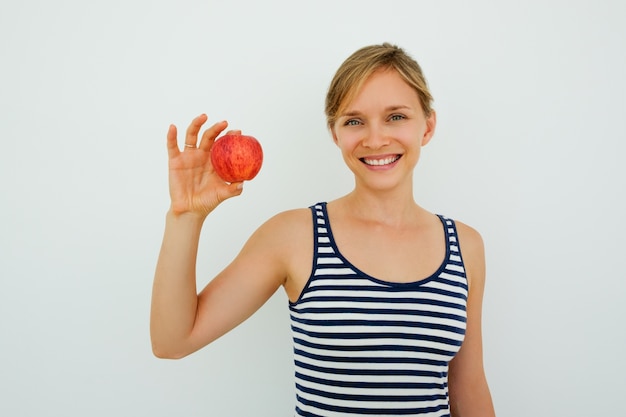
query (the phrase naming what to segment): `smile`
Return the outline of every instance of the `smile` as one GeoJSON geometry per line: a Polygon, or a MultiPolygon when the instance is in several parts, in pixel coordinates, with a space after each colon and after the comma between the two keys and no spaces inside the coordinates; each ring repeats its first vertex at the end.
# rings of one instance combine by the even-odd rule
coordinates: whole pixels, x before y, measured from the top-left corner
{"type": "Polygon", "coordinates": [[[395,156],[391,156],[384,158],[376,158],[378,159],[370,158],[360,158],[361,161],[368,165],[373,166],[382,166],[391,164],[400,159],[401,155],[393,155],[395,156]]]}

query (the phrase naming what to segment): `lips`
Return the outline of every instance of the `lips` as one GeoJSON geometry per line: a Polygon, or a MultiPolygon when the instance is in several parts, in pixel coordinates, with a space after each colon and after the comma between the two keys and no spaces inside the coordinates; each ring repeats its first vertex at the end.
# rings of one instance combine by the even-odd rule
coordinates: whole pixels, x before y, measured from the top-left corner
{"type": "Polygon", "coordinates": [[[379,157],[364,157],[359,159],[367,165],[372,166],[383,166],[392,164],[400,159],[401,155],[389,155],[391,156],[379,157]]]}

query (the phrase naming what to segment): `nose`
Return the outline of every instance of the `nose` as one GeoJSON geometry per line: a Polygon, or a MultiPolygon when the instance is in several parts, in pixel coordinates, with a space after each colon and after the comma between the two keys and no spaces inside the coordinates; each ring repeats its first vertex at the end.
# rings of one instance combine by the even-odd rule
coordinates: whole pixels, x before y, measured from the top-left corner
{"type": "Polygon", "coordinates": [[[362,140],[362,146],[367,148],[376,150],[381,148],[389,144],[390,140],[383,127],[378,125],[370,125],[366,132],[366,134],[362,140]]]}

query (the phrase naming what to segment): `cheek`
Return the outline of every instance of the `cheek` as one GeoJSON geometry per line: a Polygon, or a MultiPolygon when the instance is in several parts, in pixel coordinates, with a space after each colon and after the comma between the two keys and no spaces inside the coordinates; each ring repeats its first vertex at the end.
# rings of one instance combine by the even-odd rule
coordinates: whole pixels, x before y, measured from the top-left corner
{"type": "Polygon", "coordinates": [[[424,138],[425,133],[425,129],[421,126],[416,126],[406,125],[402,130],[397,132],[399,137],[408,144],[417,144],[421,145],[424,138]]]}
{"type": "Polygon", "coordinates": [[[414,129],[406,128],[401,128],[396,130],[393,134],[394,138],[399,142],[406,146],[411,147],[421,142],[421,137],[418,132],[414,129]]]}
{"type": "Polygon", "coordinates": [[[363,133],[358,129],[338,129],[333,136],[335,142],[341,149],[348,150],[357,146],[360,142],[362,138],[363,133]]]}

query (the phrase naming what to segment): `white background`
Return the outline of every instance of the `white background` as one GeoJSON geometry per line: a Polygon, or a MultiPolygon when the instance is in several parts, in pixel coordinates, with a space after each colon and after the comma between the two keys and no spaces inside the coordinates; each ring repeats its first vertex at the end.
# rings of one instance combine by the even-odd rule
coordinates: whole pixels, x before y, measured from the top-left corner
{"type": "Polygon", "coordinates": [[[246,185],[243,195],[224,204],[207,220],[201,244],[198,285],[202,286],[230,260],[255,228],[276,212],[335,198],[351,190],[352,180],[324,125],[323,100],[329,81],[342,60],[359,47],[388,40],[403,47],[421,63],[434,95],[439,124],[435,138],[424,150],[416,176],[416,197],[424,207],[469,223],[482,233],[487,248],[488,280],[483,311],[486,370],[499,417],[622,415],[626,376],[623,352],[626,347],[624,250],[626,103],[626,7],[622,1],[258,1],[4,1],[0,7],[0,416],[284,416],[293,414],[292,362],[287,300],[281,290],[250,320],[210,346],[181,361],[158,360],[151,355],[148,326],[151,284],[168,204],[165,135],[170,122],[183,130],[193,117],[203,112],[257,137],[264,144],[265,162],[259,177],[246,185]]]}

